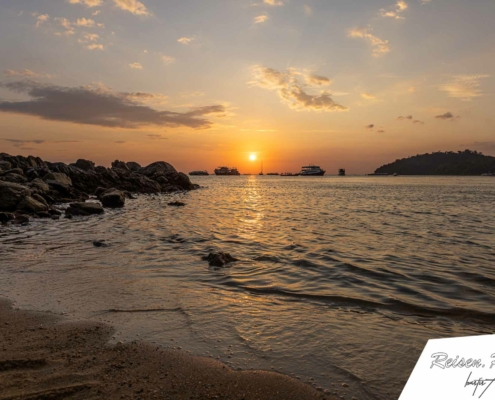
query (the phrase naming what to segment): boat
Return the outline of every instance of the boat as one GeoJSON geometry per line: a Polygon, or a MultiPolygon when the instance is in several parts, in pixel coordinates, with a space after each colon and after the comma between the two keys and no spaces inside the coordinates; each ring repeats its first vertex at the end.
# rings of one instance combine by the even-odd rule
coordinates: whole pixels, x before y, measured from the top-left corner
{"type": "Polygon", "coordinates": [[[345,176],[346,174],[346,173],[345,169],[339,169],[338,174],[338,176],[345,176]]]}
{"type": "Polygon", "coordinates": [[[263,172],[263,164],[261,161],[261,170],[259,174],[260,176],[264,175],[263,172]]]}
{"type": "Polygon", "coordinates": [[[189,172],[189,175],[194,176],[198,175],[198,176],[200,175],[207,176],[210,174],[205,170],[201,171],[193,171],[189,172]]]}
{"type": "Polygon", "coordinates": [[[293,176],[297,176],[300,174],[296,174],[289,172],[283,172],[285,173],[281,173],[280,176],[286,177],[293,176]]]}
{"type": "Polygon", "coordinates": [[[239,170],[238,172],[237,168],[231,168],[224,166],[220,167],[219,167],[214,170],[216,176],[217,175],[240,175],[239,170]]]}
{"type": "Polygon", "coordinates": [[[276,172],[270,172],[272,173],[267,173],[267,175],[273,176],[277,176],[280,174],[276,172]]]}
{"type": "Polygon", "coordinates": [[[322,169],[318,166],[311,164],[307,166],[303,166],[300,173],[298,174],[301,176],[322,176],[324,175],[326,171],[322,169]]]}
{"type": "Polygon", "coordinates": [[[389,174],[387,173],[370,173],[372,174],[367,174],[367,176],[389,176],[389,174]]]}

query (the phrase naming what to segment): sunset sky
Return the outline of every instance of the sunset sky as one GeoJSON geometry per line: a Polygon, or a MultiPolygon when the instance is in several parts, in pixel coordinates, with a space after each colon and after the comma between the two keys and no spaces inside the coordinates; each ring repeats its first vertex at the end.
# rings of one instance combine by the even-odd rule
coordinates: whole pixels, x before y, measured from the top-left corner
{"type": "Polygon", "coordinates": [[[349,174],[371,172],[379,166],[406,156],[441,150],[473,149],[495,156],[495,121],[493,104],[495,91],[495,0],[159,0],[0,0],[0,152],[39,156],[50,161],[72,162],[83,157],[107,166],[116,159],[144,164],[165,159],[182,171],[205,169],[211,171],[219,165],[237,166],[242,173],[257,172],[263,159],[265,172],[298,171],[302,165],[314,162],[332,174],[345,167],[349,174]],[[255,162],[248,158],[253,152],[258,156],[255,162]]]}

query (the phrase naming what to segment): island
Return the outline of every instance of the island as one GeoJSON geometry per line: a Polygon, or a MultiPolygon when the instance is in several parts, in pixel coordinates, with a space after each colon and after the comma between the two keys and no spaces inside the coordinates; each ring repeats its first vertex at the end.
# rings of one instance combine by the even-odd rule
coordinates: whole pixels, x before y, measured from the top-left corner
{"type": "Polygon", "coordinates": [[[479,175],[495,173],[495,157],[485,155],[477,151],[465,150],[455,152],[451,151],[445,152],[438,152],[422,154],[406,158],[398,159],[394,162],[381,166],[375,170],[375,174],[422,175],[479,175]]]}

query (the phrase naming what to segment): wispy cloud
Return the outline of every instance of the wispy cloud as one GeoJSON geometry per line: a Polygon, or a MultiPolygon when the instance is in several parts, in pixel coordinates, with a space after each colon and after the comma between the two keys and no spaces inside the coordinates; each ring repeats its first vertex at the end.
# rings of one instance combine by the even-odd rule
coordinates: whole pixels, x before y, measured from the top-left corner
{"type": "MultiPolygon", "coordinates": [[[[303,84],[299,81],[298,77],[304,74],[299,71],[291,68],[284,73],[274,69],[256,65],[252,67],[253,79],[248,84],[277,92],[282,101],[291,108],[296,110],[317,111],[322,111],[326,112],[335,111],[345,111],[349,108],[336,103],[332,98],[330,93],[323,91],[317,94],[310,94],[305,91],[303,84]]],[[[319,81],[329,79],[324,77],[319,77],[319,81]]]]}
{"type": "Polygon", "coordinates": [[[41,73],[37,73],[33,71],[28,69],[18,70],[13,70],[9,69],[4,71],[4,74],[8,77],[18,77],[20,76],[30,78],[53,78],[53,75],[45,74],[41,73]]]}
{"type": "Polygon", "coordinates": [[[378,133],[386,133],[384,132],[386,131],[381,129],[376,132],[378,133]]]}
{"type": "Polygon", "coordinates": [[[116,7],[125,11],[127,11],[135,15],[139,15],[148,16],[152,15],[150,11],[148,10],[144,4],[137,0],[113,0],[116,7]]]}
{"type": "Polygon", "coordinates": [[[256,24],[258,24],[266,22],[269,18],[269,16],[267,15],[258,15],[260,16],[256,16],[253,21],[256,24]]]}
{"type": "Polygon", "coordinates": [[[94,43],[86,46],[86,49],[91,50],[104,50],[104,46],[101,44],[94,43]]]}
{"type": "Polygon", "coordinates": [[[185,45],[189,45],[194,39],[193,37],[182,37],[177,40],[177,42],[178,42],[185,45]]]}
{"type": "Polygon", "coordinates": [[[420,120],[413,120],[412,123],[414,124],[418,124],[423,125],[426,123],[420,120]]]}
{"type": "Polygon", "coordinates": [[[385,17],[397,19],[405,19],[401,14],[408,8],[408,4],[404,1],[403,0],[399,0],[393,7],[386,9],[381,9],[379,14],[383,17],[385,17]]]}
{"type": "Polygon", "coordinates": [[[176,59],[174,57],[166,55],[162,55],[161,58],[163,62],[165,65],[169,65],[175,63],[176,59]]]}
{"type": "Polygon", "coordinates": [[[49,19],[50,18],[48,14],[44,14],[40,15],[35,15],[36,17],[36,22],[35,26],[36,28],[40,27],[43,23],[47,22],[49,19]]]}
{"type": "Polygon", "coordinates": [[[490,77],[490,75],[482,74],[476,74],[474,75],[455,75],[451,76],[451,81],[445,84],[440,85],[439,88],[440,90],[448,93],[449,97],[457,98],[463,101],[471,101],[477,97],[483,96],[483,93],[481,89],[481,80],[490,77]]]}
{"type": "Polygon", "coordinates": [[[22,140],[18,139],[2,138],[2,140],[12,143],[13,146],[19,148],[25,147],[24,146],[24,145],[29,144],[41,144],[45,142],[45,140],[22,140]]]}
{"type": "Polygon", "coordinates": [[[102,0],[68,0],[69,3],[74,4],[83,4],[90,8],[102,5],[102,0]]]}
{"type": "Polygon", "coordinates": [[[205,129],[211,127],[212,123],[204,117],[211,115],[222,116],[227,111],[223,105],[212,105],[194,108],[187,112],[158,111],[136,100],[135,93],[115,92],[108,88],[97,86],[65,87],[53,85],[45,85],[32,81],[19,81],[7,83],[0,83],[0,86],[8,90],[19,93],[25,93],[32,99],[24,101],[0,101],[0,111],[35,116],[47,120],[69,122],[79,124],[95,125],[105,127],[116,127],[134,129],[146,126],[177,127],[187,127],[197,129],[205,129]]]}
{"type": "Polygon", "coordinates": [[[137,69],[142,70],[143,68],[143,67],[140,63],[136,62],[134,63],[130,63],[129,66],[131,69],[137,69]]]}
{"type": "Polygon", "coordinates": [[[305,6],[304,4],[304,10],[307,16],[311,16],[313,15],[313,11],[311,7],[310,6],[306,4],[305,6]]]}
{"type": "Polygon", "coordinates": [[[412,120],[413,118],[413,116],[412,115],[409,115],[405,116],[400,116],[396,119],[401,120],[412,120]]]}
{"type": "Polygon", "coordinates": [[[375,100],[376,98],[377,97],[369,93],[362,93],[361,96],[363,99],[368,100],[375,100]]]}
{"type": "Polygon", "coordinates": [[[375,36],[370,32],[370,28],[354,28],[349,31],[349,37],[354,38],[361,38],[367,40],[371,45],[373,49],[373,57],[379,57],[389,52],[390,51],[389,44],[388,40],[384,40],[379,38],[375,36]]]}
{"type": "Polygon", "coordinates": [[[285,3],[281,0],[263,0],[263,3],[268,5],[271,6],[283,6],[284,4],[285,3]]]}
{"type": "Polygon", "coordinates": [[[150,139],[157,140],[168,140],[168,138],[166,137],[161,136],[163,135],[157,134],[149,134],[147,135],[150,139]]]}
{"type": "Polygon", "coordinates": [[[75,25],[89,28],[96,27],[104,28],[104,24],[98,23],[91,19],[81,18],[80,18],[76,20],[75,25]]]}
{"type": "Polygon", "coordinates": [[[455,116],[450,112],[445,112],[447,113],[435,116],[436,119],[447,120],[454,121],[460,118],[460,116],[455,116]]]}
{"type": "Polygon", "coordinates": [[[373,129],[375,125],[374,124],[370,124],[364,127],[367,129],[372,130],[373,129]]]}

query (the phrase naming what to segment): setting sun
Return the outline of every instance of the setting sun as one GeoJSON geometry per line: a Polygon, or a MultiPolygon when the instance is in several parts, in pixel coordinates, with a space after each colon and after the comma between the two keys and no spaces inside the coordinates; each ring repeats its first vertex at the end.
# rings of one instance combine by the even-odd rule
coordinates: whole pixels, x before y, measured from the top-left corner
{"type": "Polygon", "coordinates": [[[254,161],[258,158],[257,157],[256,153],[252,153],[249,155],[249,159],[252,161],[254,161]]]}

